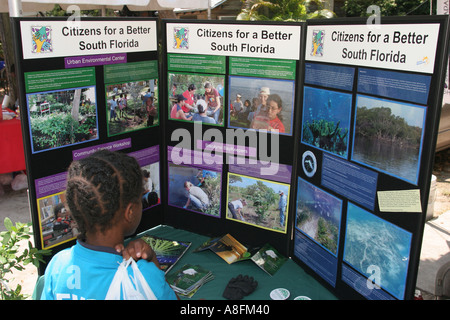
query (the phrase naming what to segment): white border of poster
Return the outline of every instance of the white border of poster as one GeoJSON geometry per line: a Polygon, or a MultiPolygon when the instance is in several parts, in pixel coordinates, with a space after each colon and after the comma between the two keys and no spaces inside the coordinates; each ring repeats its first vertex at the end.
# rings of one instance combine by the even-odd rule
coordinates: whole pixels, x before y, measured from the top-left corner
{"type": "Polygon", "coordinates": [[[40,21],[20,21],[21,31],[23,55],[24,60],[31,59],[49,58],[104,54],[113,53],[124,53],[148,51],[157,51],[157,30],[156,21],[133,21],[129,20],[111,21],[57,21],[44,20],[40,21]]]}
{"type": "Polygon", "coordinates": [[[439,29],[439,24],[428,23],[428,24],[378,25],[375,29],[365,25],[316,25],[308,26],[307,33],[305,61],[311,61],[346,64],[389,69],[427,73],[432,74],[434,70],[439,29]]]}
{"type": "Polygon", "coordinates": [[[166,39],[168,53],[203,54],[214,55],[252,57],[286,59],[298,60],[300,55],[299,50],[292,50],[292,48],[300,48],[301,34],[301,27],[289,25],[245,25],[241,24],[237,25],[231,24],[203,24],[187,23],[184,21],[177,23],[167,23],[166,39]]]}

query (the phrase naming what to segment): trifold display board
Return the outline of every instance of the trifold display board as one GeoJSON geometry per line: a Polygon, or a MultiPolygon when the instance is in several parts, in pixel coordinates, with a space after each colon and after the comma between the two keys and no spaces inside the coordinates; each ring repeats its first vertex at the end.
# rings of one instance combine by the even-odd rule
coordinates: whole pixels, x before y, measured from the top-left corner
{"type": "Polygon", "coordinates": [[[313,20],[302,23],[235,22],[175,20],[162,20],[159,31],[154,19],[13,19],[21,95],[20,100],[29,184],[30,203],[37,248],[51,248],[54,253],[73,244],[77,234],[76,224],[64,210],[58,211],[64,201],[65,171],[72,161],[89,155],[102,147],[134,155],[148,174],[143,216],[138,232],[163,224],[210,236],[230,234],[249,247],[270,244],[303,267],[341,299],[413,299],[427,205],[440,110],[448,39],[448,23],[445,15],[415,18],[382,18],[379,24],[368,24],[362,19],[313,20]]]}

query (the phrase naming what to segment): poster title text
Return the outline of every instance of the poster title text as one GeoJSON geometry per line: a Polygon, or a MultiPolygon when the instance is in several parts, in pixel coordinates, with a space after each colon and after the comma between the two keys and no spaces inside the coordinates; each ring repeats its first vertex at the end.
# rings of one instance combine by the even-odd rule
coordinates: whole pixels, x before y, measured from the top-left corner
{"type": "Polygon", "coordinates": [[[138,27],[128,25],[125,27],[113,27],[105,26],[102,28],[85,28],[64,26],[61,30],[62,35],[66,37],[87,37],[89,38],[93,36],[116,36],[117,38],[106,40],[80,40],[78,44],[81,51],[91,51],[107,49],[135,48],[139,47],[139,41],[133,38],[133,36],[150,34],[152,29],[151,27],[136,26],[138,27]],[[130,38],[122,39],[119,36],[130,36],[130,38]]]}
{"type": "MultiPolygon", "coordinates": [[[[391,34],[386,33],[386,34],[375,33],[369,30],[367,34],[361,33],[347,33],[344,31],[333,31],[331,35],[331,39],[333,42],[372,43],[394,44],[415,45],[427,45],[428,34],[416,34],[416,32],[411,32],[403,33],[399,31],[395,31],[391,34]]],[[[346,46],[342,50],[342,59],[367,60],[383,62],[406,63],[407,55],[400,50],[393,50],[385,51],[373,48],[369,50],[362,48],[350,50],[346,46]]]]}
{"type": "Polygon", "coordinates": [[[261,53],[268,53],[272,54],[275,53],[275,46],[268,43],[251,43],[251,40],[276,40],[287,41],[292,40],[293,34],[288,32],[276,31],[271,32],[267,30],[253,31],[244,31],[240,30],[232,31],[228,31],[208,29],[203,29],[201,28],[197,30],[197,36],[200,38],[210,38],[217,39],[215,38],[238,39],[246,39],[250,40],[249,42],[235,43],[219,43],[215,41],[211,42],[211,51],[230,52],[261,53]]]}

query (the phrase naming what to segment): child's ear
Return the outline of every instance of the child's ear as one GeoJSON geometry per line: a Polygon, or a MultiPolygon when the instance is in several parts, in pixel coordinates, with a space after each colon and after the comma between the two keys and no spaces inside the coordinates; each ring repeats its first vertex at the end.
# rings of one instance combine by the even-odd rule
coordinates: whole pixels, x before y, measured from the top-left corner
{"type": "Polygon", "coordinates": [[[124,213],[124,217],[127,222],[131,222],[133,221],[133,217],[134,211],[133,213],[134,207],[133,203],[129,203],[126,207],[124,213]]]}

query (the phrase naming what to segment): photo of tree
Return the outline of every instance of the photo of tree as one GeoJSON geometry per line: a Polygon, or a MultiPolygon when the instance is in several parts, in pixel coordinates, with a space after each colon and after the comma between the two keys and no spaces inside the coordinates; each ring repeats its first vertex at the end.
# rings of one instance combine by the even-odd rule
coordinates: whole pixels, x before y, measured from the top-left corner
{"type": "Polygon", "coordinates": [[[336,256],[338,247],[340,228],[342,213],[342,200],[337,198],[299,177],[297,191],[296,228],[304,233],[313,240],[336,256]]]}
{"type": "Polygon", "coordinates": [[[422,106],[371,97],[367,96],[359,95],[356,102],[356,114],[353,151],[352,156],[352,160],[368,165],[386,173],[415,184],[417,184],[419,169],[419,162],[422,146],[423,131],[426,112],[426,108],[422,106]]]}
{"type": "Polygon", "coordinates": [[[85,142],[98,139],[97,103],[96,102],[96,90],[95,86],[64,90],[33,93],[27,95],[27,103],[30,120],[30,128],[32,143],[32,152],[35,153],[85,142]]]}
{"type": "Polygon", "coordinates": [[[108,131],[108,135],[112,136],[159,125],[159,107],[157,79],[150,79],[151,80],[129,82],[114,84],[108,84],[105,89],[106,93],[106,102],[108,131]]]}
{"type": "Polygon", "coordinates": [[[278,232],[286,233],[287,227],[290,185],[236,174],[228,173],[227,208],[227,219],[231,219],[237,221],[278,232]]]}
{"type": "Polygon", "coordinates": [[[309,145],[345,158],[347,158],[351,114],[352,100],[351,94],[334,91],[315,88],[304,86],[304,93],[303,115],[302,128],[302,142],[309,145]]]}

